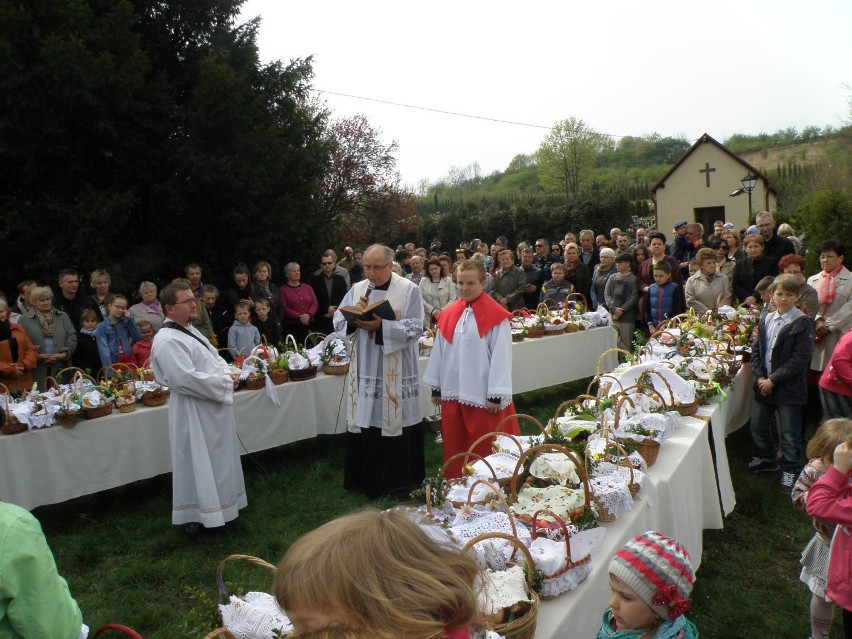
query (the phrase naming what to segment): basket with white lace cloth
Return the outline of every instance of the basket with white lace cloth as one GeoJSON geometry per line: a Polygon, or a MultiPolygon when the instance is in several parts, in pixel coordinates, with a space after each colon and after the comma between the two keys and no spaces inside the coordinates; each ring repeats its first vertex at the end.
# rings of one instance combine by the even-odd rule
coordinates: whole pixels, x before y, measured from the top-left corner
{"type": "Polygon", "coordinates": [[[510,534],[498,532],[480,534],[470,539],[462,548],[462,552],[474,551],[480,564],[484,563],[485,591],[480,593],[480,611],[489,620],[487,624],[490,629],[507,639],[534,639],[540,599],[539,595],[532,589],[534,562],[523,542],[510,534]],[[504,562],[492,551],[488,542],[498,540],[511,548],[510,557],[504,562]],[[513,611],[512,616],[506,620],[506,612],[513,611]],[[497,621],[496,615],[503,617],[503,621],[497,621]],[[523,558],[523,565],[518,557],[519,552],[523,558]]]}
{"type": "MultiPolygon", "coordinates": [[[[517,518],[532,525],[534,513],[541,510],[552,511],[567,521],[574,521],[589,510],[589,493],[588,480],[584,465],[575,454],[563,446],[556,444],[544,444],[528,448],[521,456],[511,484],[511,499],[517,518]],[[547,456],[544,461],[536,465],[536,458],[546,453],[558,453],[574,466],[574,473],[569,472],[560,465],[555,465],[547,456]],[[544,477],[538,477],[530,473],[531,468],[544,477]],[[566,483],[559,483],[563,477],[566,483]]],[[[539,524],[547,526],[557,524],[554,520],[546,520],[539,524]]]]}
{"type": "Polygon", "coordinates": [[[276,569],[274,565],[256,557],[236,554],[226,557],[220,564],[216,572],[217,587],[220,599],[219,608],[225,628],[237,639],[272,639],[292,632],[293,627],[286,615],[280,608],[272,595],[266,592],[249,592],[242,598],[230,594],[225,584],[223,573],[226,565],[233,562],[246,562],[274,573],[276,569]]]}
{"type": "MultiPolygon", "coordinates": [[[[527,547],[531,541],[530,532],[523,526],[517,526],[514,514],[498,486],[484,479],[476,479],[471,485],[469,499],[458,508],[452,506],[451,502],[445,501],[440,511],[432,512],[428,489],[426,511],[442,520],[448,529],[450,536],[463,545],[478,535],[495,532],[504,533],[518,539],[527,547]],[[486,503],[475,504],[472,497],[480,486],[493,497],[486,503]]],[[[511,546],[500,548],[508,556],[511,552],[511,546]]]]}
{"type": "Polygon", "coordinates": [[[592,493],[591,506],[598,522],[614,522],[619,515],[632,510],[634,497],[642,489],[636,477],[636,472],[624,448],[605,432],[588,440],[585,452],[585,458],[589,475],[589,485],[592,493]],[[615,454],[610,453],[614,450],[615,454]]]}
{"type": "Polygon", "coordinates": [[[578,584],[588,577],[592,571],[592,552],[602,543],[606,530],[599,527],[571,533],[564,520],[554,513],[543,510],[535,513],[534,521],[541,521],[546,517],[556,521],[557,528],[543,529],[534,522],[532,530],[533,540],[529,549],[537,570],[543,575],[540,591],[540,595],[543,600],[549,600],[576,588],[578,584]]]}

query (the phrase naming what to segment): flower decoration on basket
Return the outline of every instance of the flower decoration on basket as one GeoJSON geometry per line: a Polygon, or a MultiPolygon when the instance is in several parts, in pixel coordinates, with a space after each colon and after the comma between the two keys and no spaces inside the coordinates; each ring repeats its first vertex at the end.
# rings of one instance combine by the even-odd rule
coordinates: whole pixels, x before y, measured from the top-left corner
{"type": "Polygon", "coordinates": [[[348,373],[349,369],[349,358],[345,341],[334,335],[330,335],[325,340],[321,351],[320,358],[323,364],[323,372],[327,375],[344,375],[348,373]]]}
{"type": "Polygon", "coordinates": [[[246,388],[253,390],[259,390],[265,388],[266,373],[268,369],[268,361],[255,355],[249,355],[243,362],[240,378],[245,384],[246,388]]]}
{"type": "Polygon", "coordinates": [[[128,382],[120,383],[114,382],[111,386],[116,405],[121,413],[129,413],[134,411],[136,406],[135,387],[132,382],[128,382]]]}
{"type": "Polygon", "coordinates": [[[276,359],[269,361],[269,367],[268,374],[274,385],[280,385],[287,382],[289,378],[289,353],[280,353],[276,359]]]}

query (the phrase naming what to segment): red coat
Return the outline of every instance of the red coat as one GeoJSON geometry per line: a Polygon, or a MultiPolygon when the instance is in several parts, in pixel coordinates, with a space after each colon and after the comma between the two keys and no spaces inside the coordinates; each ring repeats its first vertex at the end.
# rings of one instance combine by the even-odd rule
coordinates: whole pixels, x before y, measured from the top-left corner
{"type": "Polygon", "coordinates": [[[132,346],[134,358],[137,366],[141,368],[150,359],[152,343],[143,339],[136,342],[132,346]]]}
{"type": "Polygon", "coordinates": [[[18,346],[18,363],[24,365],[25,370],[22,376],[18,377],[14,375],[15,369],[12,359],[10,345],[8,340],[0,341],[0,382],[7,386],[10,391],[16,391],[29,390],[33,384],[32,372],[37,366],[37,351],[23,327],[18,324],[10,323],[11,335],[16,339],[18,346]]]}

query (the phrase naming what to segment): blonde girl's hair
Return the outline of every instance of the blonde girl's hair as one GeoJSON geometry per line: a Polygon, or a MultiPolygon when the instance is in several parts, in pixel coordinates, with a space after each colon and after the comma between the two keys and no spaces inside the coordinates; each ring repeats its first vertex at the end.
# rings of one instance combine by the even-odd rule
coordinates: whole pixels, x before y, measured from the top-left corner
{"type": "Polygon", "coordinates": [[[343,624],[355,630],[374,631],[376,635],[424,639],[440,637],[450,628],[468,626],[479,619],[476,589],[480,587],[481,572],[472,558],[435,542],[403,511],[363,510],[340,517],[304,535],[291,546],[278,565],[271,592],[284,611],[299,610],[334,611],[343,624]]]}
{"type": "Polygon", "coordinates": [[[833,454],[836,447],[840,444],[846,442],[852,443],[852,419],[842,418],[834,418],[826,421],[820,425],[815,434],[808,442],[806,453],[809,459],[819,459],[828,458],[833,463],[833,454]]]}

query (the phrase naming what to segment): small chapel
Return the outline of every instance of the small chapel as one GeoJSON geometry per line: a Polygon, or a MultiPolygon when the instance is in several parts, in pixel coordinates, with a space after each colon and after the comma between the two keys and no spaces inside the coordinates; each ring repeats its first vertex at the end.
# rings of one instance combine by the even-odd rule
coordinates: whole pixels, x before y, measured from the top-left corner
{"type": "Polygon", "coordinates": [[[776,195],[768,178],[705,132],[651,189],[650,195],[655,204],[656,226],[665,233],[670,233],[676,221],[682,220],[701,223],[707,233],[712,232],[713,224],[716,220],[732,223],[737,231],[754,223],[754,214],[764,211],[774,212],[777,207],[776,195]]]}

